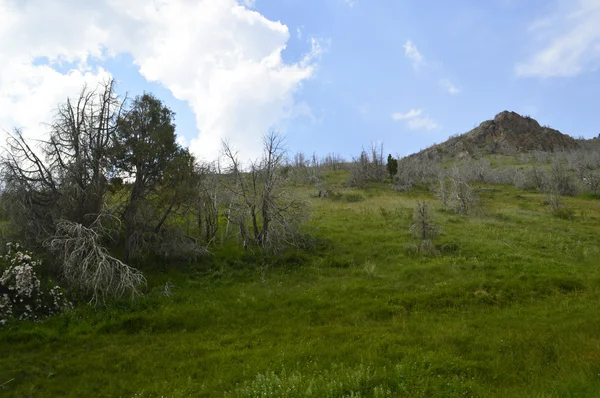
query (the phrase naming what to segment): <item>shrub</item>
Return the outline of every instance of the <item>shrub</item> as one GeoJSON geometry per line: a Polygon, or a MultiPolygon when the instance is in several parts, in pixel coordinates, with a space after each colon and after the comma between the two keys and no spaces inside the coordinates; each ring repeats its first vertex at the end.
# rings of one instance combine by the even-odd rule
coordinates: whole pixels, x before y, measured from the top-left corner
{"type": "Polygon", "coordinates": [[[468,181],[465,171],[457,166],[453,166],[447,178],[440,179],[440,186],[437,192],[437,196],[441,199],[444,209],[450,209],[460,214],[467,214],[474,208],[477,203],[478,198],[468,181]]]}
{"type": "Polygon", "coordinates": [[[534,164],[528,171],[526,175],[527,184],[535,189],[542,190],[546,189],[546,188],[549,183],[549,179],[546,170],[538,167],[534,164]]]}
{"type": "Polygon", "coordinates": [[[430,216],[429,211],[429,207],[427,202],[419,202],[414,210],[413,218],[413,222],[410,227],[410,231],[412,232],[414,237],[420,239],[421,241],[434,239],[437,235],[439,231],[438,227],[433,221],[430,216]]]}
{"type": "Polygon", "coordinates": [[[576,186],[572,176],[568,171],[561,161],[555,160],[552,165],[549,181],[549,190],[558,192],[561,195],[568,196],[572,196],[576,195],[577,191],[577,186],[576,186]]]}
{"type": "Polygon", "coordinates": [[[8,253],[0,258],[0,268],[2,272],[0,278],[0,325],[4,324],[11,318],[22,320],[39,320],[47,316],[55,314],[71,307],[71,303],[66,298],[63,289],[54,283],[48,290],[44,290],[36,270],[42,265],[41,260],[35,259],[32,253],[22,250],[19,244],[7,243],[8,253]]]}
{"type": "Polygon", "coordinates": [[[431,241],[439,234],[439,228],[430,217],[428,204],[425,202],[419,202],[414,210],[413,218],[413,222],[410,227],[410,231],[412,232],[414,237],[421,241],[418,245],[409,246],[409,250],[418,253],[429,255],[434,255],[439,253],[431,241]]]}

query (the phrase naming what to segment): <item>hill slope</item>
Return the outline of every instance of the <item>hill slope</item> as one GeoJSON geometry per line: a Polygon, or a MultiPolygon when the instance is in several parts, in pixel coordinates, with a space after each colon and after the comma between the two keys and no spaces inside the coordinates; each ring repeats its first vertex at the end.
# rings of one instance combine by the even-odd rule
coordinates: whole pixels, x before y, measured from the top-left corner
{"type": "MultiPolygon", "coordinates": [[[[431,217],[442,229],[434,243],[441,253],[435,256],[416,255],[405,245],[416,242],[409,229],[416,201],[434,199],[427,189],[398,193],[382,183],[367,189],[348,189],[360,202],[308,196],[313,186],[297,187],[297,192],[308,200],[313,212],[314,249],[304,252],[294,251],[269,258],[233,245],[214,245],[211,255],[186,269],[149,273],[150,293],[133,301],[114,302],[97,309],[83,305],[43,322],[14,323],[0,328],[0,396],[69,397],[350,397],[600,397],[600,372],[600,277],[598,235],[600,231],[600,200],[582,197],[566,198],[576,217],[572,220],[555,217],[546,210],[543,193],[500,186],[480,192],[485,211],[480,215],[459,216],[444,210],[438,202],[431,202],[431,217]]],[[[325,174],[326,181],[332,185],[349,177],[346,171],[325,174]]]]}

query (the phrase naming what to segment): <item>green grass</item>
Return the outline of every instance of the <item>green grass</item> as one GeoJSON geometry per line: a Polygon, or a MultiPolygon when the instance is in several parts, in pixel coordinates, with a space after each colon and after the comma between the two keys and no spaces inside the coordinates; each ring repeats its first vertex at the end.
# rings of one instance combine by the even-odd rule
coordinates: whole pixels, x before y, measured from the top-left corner
{"type": "MultiPolygon", "coordinates": [[[[573,219],[556,218],[544,204],[544,195],[498,185],[481,191],[481,210],[467,217],[443,211],[426,190],[398,193],[381,184],[366,189],[344,190],[345,199],[309,197],[310,189],[298,189],[312,203],[313,248],[305,253],[293,251],[270,258],[229,245],[213,248],[214,255],[183,269],[148,274],[150,293],[134,301],[115,301],[99,312],[83,304],[74,311],[39,323],[10,324],[0,330],[0,386],[0,396],[178,397],[182,396],[281,397],[401,396],[410,397],[600,397],[600,244],[600,201],[590,197],[564,198],[565,205],[572,210],[573,219]],[[414,241],[408,229],[416,202],[429,198],[434,219],[443,229],[435,243],[440,252],[438,256],[415,255],[406,246],[414,241]],[[170,296],[163,295],[165,282],[173,283],[170,296]]],[[[343,181],[343,171],[327,175],[332,185],[343,181]]]]}

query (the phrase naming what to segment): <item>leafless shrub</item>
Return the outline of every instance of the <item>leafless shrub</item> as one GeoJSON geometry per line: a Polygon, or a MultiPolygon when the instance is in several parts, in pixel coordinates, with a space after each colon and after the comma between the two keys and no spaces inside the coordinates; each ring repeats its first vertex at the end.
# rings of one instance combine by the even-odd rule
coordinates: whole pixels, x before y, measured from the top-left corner
{"type": "Polygon", "coordinates": [[[513,178],[513,183],[516,188],[523,190],[528,190],[535,189],[535,185],[532,183],[531,179],[529,179],[523,169],[519,169],[515,171],[513,178]]]}
{"type": "Polygon", "coordinates": [[[517,173],[517,171],[514,167],[510,166],[511,167],[498,168],[494,169],[490,169],[486,176],[485,182],[493,184],[514,184],[515,177],[517,173]]]}
{"type": "Polygon", "coordinates": [[[441,201],[443,210],[449,208],[450,195],[448,183],[449,184],[447,177],[445,173],[440,173],[438,181],[438,185],[433,187],[433,191],[436,197],[441,201]]]}
{"type": "Polygon", "coordinates": [[[369,149],[371,157],[371,173],[370,178],[382,183],[386,177],[386,165],[384,161],[384,146],[381,142],[378,146],[376,143],[372,142],[369,149]]]}
{"type": "Polygon", "coordinates": [[[598,171],[591,171],[591,170],[586,172],[584,177],[583,178],[583,183],[587,186],[591,194],[597,195],[600,194],[600,172],[598,171]]]}
{"type": "Polygon", "coordinates": [[[342,155],[333,153],[328,153],[325,157],[322,163],[323,166],[331,170],[339,170],[344,169],[344,166],[346,162],[342,155]]]}
{"type": "Polygon", "coordinates": [[[600,152],[593,149],[581,149],[583,150],[573,151],[567,155],[567,160],[569,167],[574,170],[579,181],[593,194],[598,194],[600,191],[600,152]]]}
{"type": "Polygon", "coordinates": [[[558,212],[562,207],[562,203],[561,196],[556,190],[551,190],[553,191],[548,192],[546,197],[546,201],[554,213],[558,212]]]}
{"type": "Polygon", "coordinates": [[[545,190],[549,183],[549,179],[548,174],[544,168],[537,167],[534,163],[531,167],[527,170],[526,177],[528,181],[528,184],[539,190],[545,190]]]}
{"type": "Polygon", "coordinates": [[[351,173],[348,182],[350,186],[357,187],[363,187],[366,182],[369,181],[369,172],[370,164],[369,158],[367,152],[363,150],[358,158],[353,159],[351,167],[351,173]]]}
{"type": "Polygon", "coordinates": [[[307,158],[305,154],[301,152],[298,152],[294,154],[292,165],[292,166],[298,168],[305,168],[310,166],[310,160],[307,158]]]}
{"type": "Polygon", "coordinates": [[[141,272],[127,265],[110,255],[100,242],[103,233],[99,223],[95,222],[88,227],[81,224],[66,220],[62,220],[57,223],[55,235],[45,242],[50,251],[56,255],[60,261],[63,278],[67,283],[90,297],[92,302],[97,302],[109,296],[120,297],[126,294],[134,295],[139,294],[139,287],[145,283],[145,279],[141,272]]]}
{"type": "Polygon", "coordinates": [[[574,196],[577,192],[577,188],[571,174],[568,171],[563,163],[559,160],[555,159],[553,162],[549,177],[549,185],[548,190],[557,192],[559,195],[568,196],[574,196]]]}
{"type": "Polygon", "coordinates": [[[468,182],[465,171],[454,164],[447,178],[448,183],[445,185],[447,200],[447,208],[448,208],[460,214],[468,214],[475,206],[478,199],[473,189],[468,182]]]}
{"type": "Polygon", "coordinates": [[[418,157],[415,156],[411,157],[406,157],[398,160],[398,171],[393,180],[395,190],[402,191],[410,190],[415,184],[423,184],[425,185],[433,183],[437,181],[442,170],[440,164],[440,159],[434,156],[420,156],[418,157]]]}
{"type": "Polygon", "coordinates": [[[518,158],[519,163],[522,164],[528,164],[531,160],[531,159],[530,155],[525,153],[521,153],[518,158]]]}
{"type": "Polygon", "coordinates": [[[439,228],[433,221],[430,215],[429,208],[427,202],[418,202],[413,214],[413,222],[410,227],[410,230],[414,237],[422,241],[429,240],[429,241],[435,238],[439,232],[439,228]]]}
{"type": "Polygon", "coordinates": [[[483,158],[476,160],[468,156],[464,161],[462,167],[465,178],[470,181],[476,181],[483,182],[487,180],[489,175],[491,172],[491,165],[487,159],[483,158]]]}
{"type": "Polygon", "coordinates": [[[221,198],[219,178],[219,171],[220,167],[218,163],[198,163],[196,166],[196,172],[198,176],[198,182],[196,202],[194,212],[196,217],[197,227],[201,240],[207,244],[213,240],[217,234],[219,226],[219,202],[221,198]]]}
{"type": "Polygon", "coordinates": [[[543,164],[545,163],[549,163],[551,158],[550,153],[543,151],[539,150],[535,150],[534,152],[533,150],[533,156],[536,162],[539,163],[543,164]]]}
{"type": "Polygon", "coordinates": [[[386,166],[384,162],[384,148],[382,143],[378,146],[372,142],[368,152],[363,149],[359,157],[354,159],[351,168],[351,174],[349,178],[349,185],[356,187],[362,187],[367,181],[373,181],[384,182],[386,175],[386,166]]]}
{"type": "Polygon", "coordinates": [[[311,159],[305,158],[303,154],[296,154],[294,162],[290,168],[289,166],[289,180],[295,183],[306,184],[315,184],[319,183],[322,177],[321,168],[315,153],[311,159]]]}
{"type": "Polygon", "coordinates": [[[308,216],[307,207],[305,201],[299,200],[292,191],[287,189],[287,177],[282,171],[285,148],[283,138],[274,131],[264,137],[263,155],[261,159],[251,163],[248,171],[244,173],[236,154],[227,143],[223,143],[223,152],[229,163],[229,174],[233,179],[226,187],[230,194],[229,207],[227,212],[228,224],[236,226],[241,239],[245,246],[249,243],[253,243],[260,247],[276,251],[288,246],[298,246],[304,243],[304,236],[301,232],[301,227],[308,216]]]}

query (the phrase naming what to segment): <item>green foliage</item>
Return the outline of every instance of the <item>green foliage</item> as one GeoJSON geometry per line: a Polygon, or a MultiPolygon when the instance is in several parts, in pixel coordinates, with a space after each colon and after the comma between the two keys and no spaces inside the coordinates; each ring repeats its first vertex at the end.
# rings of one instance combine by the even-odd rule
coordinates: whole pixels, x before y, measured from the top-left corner
{"type": "Polygon", "coordinates": [[[391,180],[397,174],[398,170],[398,162],[396,158],[395,158],[390,154],[389,153],[387,160],[386,168],[391,180]]]}
{"type": "Polygon", "coordinates": [[[125,229],[124,256],[126,262],[140,256],[144,253],[153,253],[176,257],[176,252],[184,250],[185,245],[179,244],[177,234],[165,230],[169,217],[184,204],[197,194],[194,190],[195,185],[194,160],[188,150],[180,147],[176,141],[175,126],[173,120],[175,114],[157,98],[150,94],[145,94],[134,99],[130,110],[119,121],[115,160],[118,170],[133,180],[122,216],[125,229]]]}
{"type": "Polygon", "coordinates": [[[175,127],[173,120],[174,114],[168,107],[164,106],[160,100],[151,94],[147,93],[135,98],[130,110],[120,119],[117,134],[117,145],[116,164],[120,170],[137,179],[139,184],[143,184],[143,189],[149,189],[161,183],[164,175],[171,162],[181,150],[176,142],[175,127]]]}

